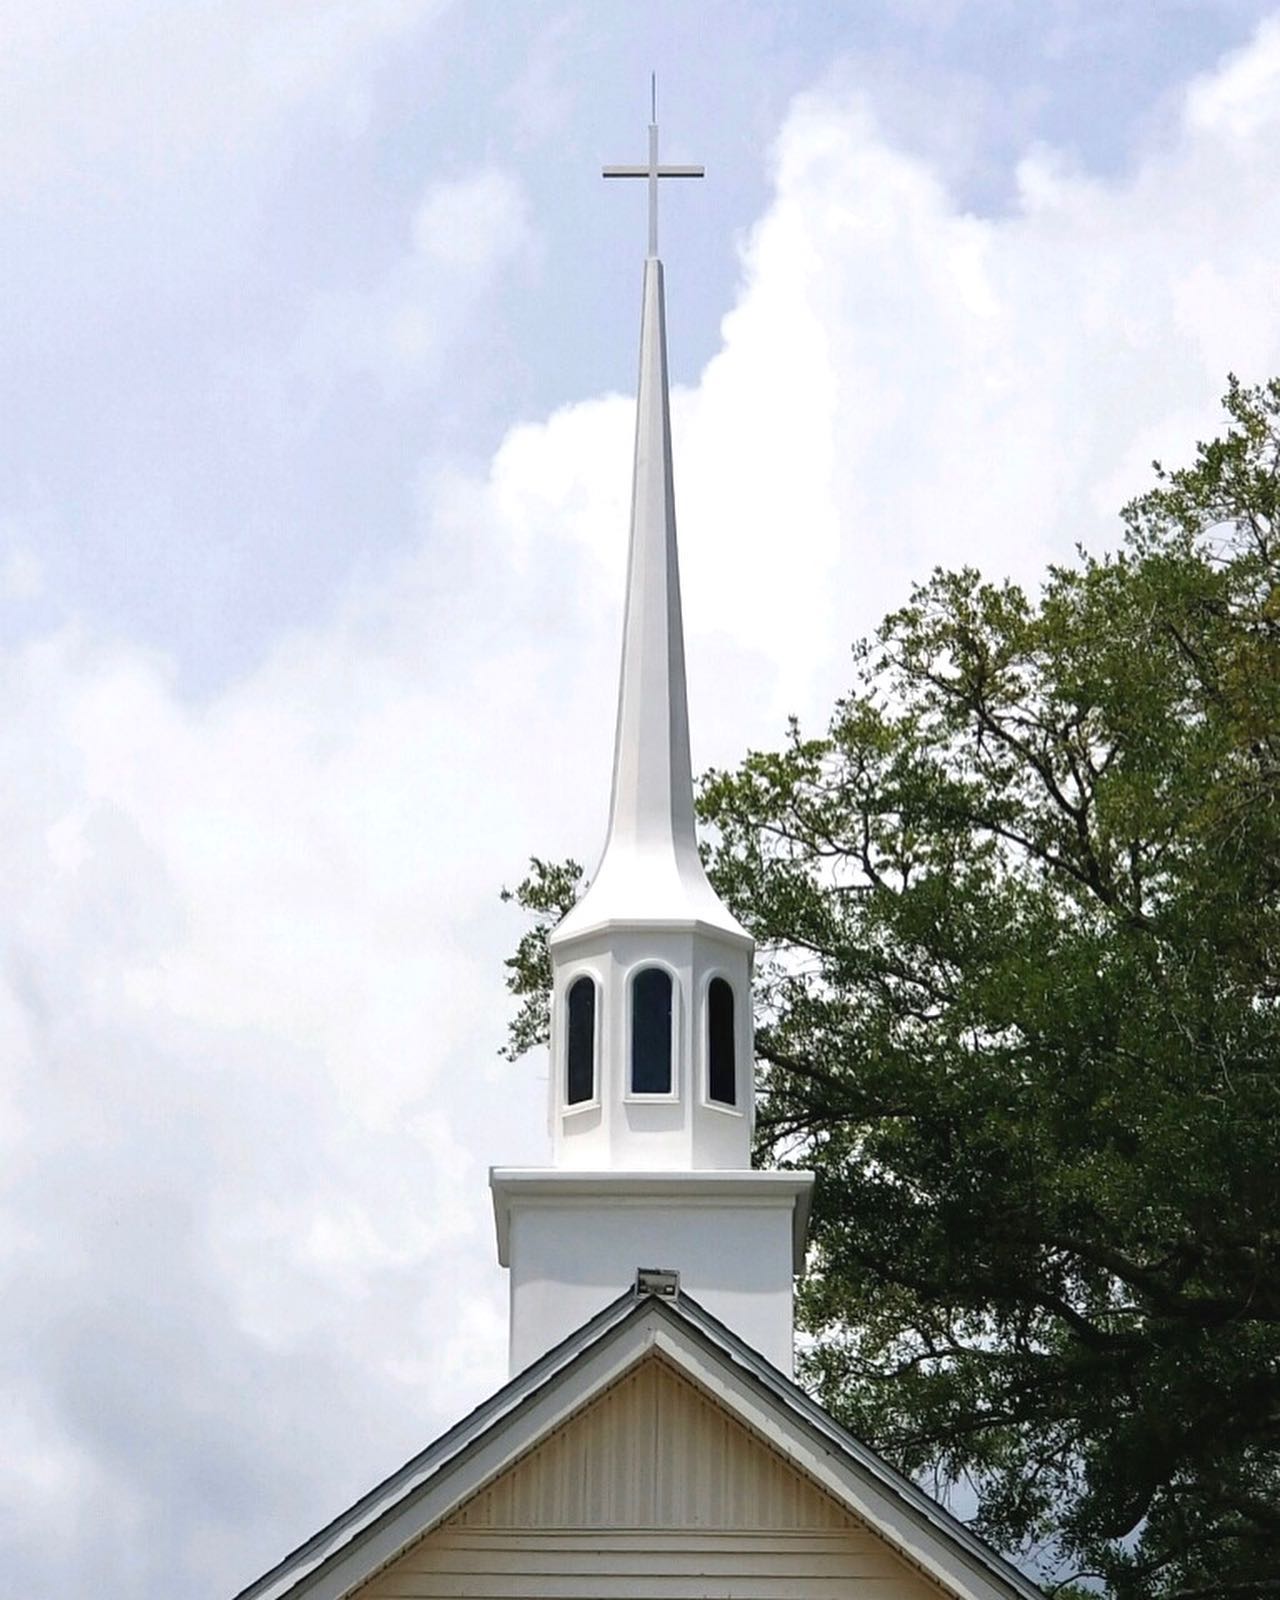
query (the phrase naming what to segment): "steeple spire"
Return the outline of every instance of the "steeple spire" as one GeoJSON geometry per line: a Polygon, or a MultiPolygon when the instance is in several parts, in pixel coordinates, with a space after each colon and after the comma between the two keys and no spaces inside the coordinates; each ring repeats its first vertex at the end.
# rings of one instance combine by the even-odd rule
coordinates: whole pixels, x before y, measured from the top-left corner
{"type": "Polygon", "coordinates": [[[650,123],[648,165],[604,167],[604,177],[644,177],[649,184],[649,252],[644,268],[631,521],[622,654],[609,825],[604,853],[589,891],[552,936],[557,944],[613,919],[683,925],[700,922],[747,943],[749,937],[714,894],[702,868],[696,843],[673,481],[663,266],[657,255],[657,190],[660,177],[702,177],[702,166],[662,166],[659,161],[657,123],[650,123]]]}

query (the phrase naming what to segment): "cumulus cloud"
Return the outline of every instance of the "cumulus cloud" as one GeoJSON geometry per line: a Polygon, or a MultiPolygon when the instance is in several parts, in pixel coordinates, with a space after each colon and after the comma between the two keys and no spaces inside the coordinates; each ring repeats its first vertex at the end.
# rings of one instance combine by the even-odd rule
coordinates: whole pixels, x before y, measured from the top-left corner
{"type": "MultiPolygon", "coordinates": [[[[513,428],[484,470],[421,469],[415,548],[354,586],[329,622],[281,640],[256,670],[203,702],[182,695],[168,662],[73,625],[0,653],[0,860],[7,916],[0,968],[0,1257],[5,1572],[25,1593],[219,1593],[244,1583],[502,1379],[504,1324],[483,1180],[487,1163],[543,1159],[544,1063],[500,1067],[501,960],[514,932],[494,893],[530,852],[591,854],[603,831],[624,551],[630,405],[603,395],[513,428]]],[[[702,378],[674,398],[696,760],[723,761],[775,734],[788,709],[814,717],[845,678],[845,647],[936,561],[1033,576],[1047,557],[1115,538],[1114,507],[1143,483],[1150,454],[1177,456],[1209,428],[1227,367],[1260,377],[1280,358],[1280,195],[1272,178],[1280,114],[1280,30],[1273,28],[1189,89],[1175,122],[1118,180],[1097,181],[1043,150],[1027,152],[1007,214],[966,215],[935,170],[893,146],[857,95],[818,90],[795,103],[775,144],[771,203],[743,245],[741,289],[702,378]]],[[[376,292],[344,358],[395,375],[407,358],[386,332],[412,274],[498,271],[531,228],[515,185],[487,168],[426,193],[396,283],[376,292]]]]}
{"type": "Polygon", "coordinates": [[[363,290],[332,291],[317,296],[306,317],[299,341],[299,366],[314,379],[329,380],[349,372],[366,373],[393,387],[436,381],[453,339],[468,326],[505,267],[531,247],[533,238],[524,190],[512,175],[490,168],[430,184],[413,214],[409,247],[385,270],[379,282],[363,290]]]}
{"type": "Polygon", "coordinates": [[[41,197],[71,193],[78,204],[105,187],[118,192],[123,177],[163,182],[251,149],[306,102],[328,95],[343,114],[386,44],[441,15],[447,0],[225,0],[216,7],[175,5],[168,0],[44,0],[38,5],[0,0],[0,34],[6,42],[0,61],[0,125],[4,133],[5,160],[0,166],[0,196],[41,197]]]}
{"type": "MultiPolygon", "coordinates": [[[[773,148],[774,200],[743,244],[741,293],[723,322],[721,347],[695,386],[673,397],[686,612],[694,631],[694,693],[709,696],[694,733],[726,756],[741,728],[721,690],[724,659],[753,676],[754,738],[765,738],[789,710],[816,713],[844,681],[846,643],[870,629],[936,564],[971,564],[1033,582],[1046,561],[1116,539],[1118,509],[1149,482],[1152,457],[1176,459],[1215,427],[1228,370],[1256,380],[1280,367],[1280,311],[1275,290],[1280,198],[1269,173],[1280,132],[1280,24],[1190,86],[1173,129],[1140,154],[1128,176],[1107,182],[1074,170],[1051,149],[1030,150],[1018,166],[1016,203],[1000,216],[964,212],[932,167],[886,139],[864,96],[819,90],[797,100],[773,148]],[[730,652],[699,674],[697,651],[730,652]]],[[[580,404],[510,435],[494,462],[494,490],[504,505],[515,505],[514,478],[524,486],[523,518],[507,519],[541,549],[554,530],[586,547],[589,593],[608,598],[619,583],[617,460],[630,418],[625,402],[608,398],[580,404]]]]}
{"type": "Polygon", "coordinates": [[[413,226],[414,245],[419,253],[455,269],[487,274],[528,237],[527,208],[519,188],[510,176],[491,169],[460,179],[436,182],[429,188],[416,213],[413,226]]]}
{"type": "MultiPolygon", "coordinates": [[[[511,1086],[495,1058],[502,1009],[495,1005],[492,897],[451,856],[473,827],[491,828],[499,855],[518,860],[514,808],[466,789],[477,767],[450,671],[425,673],[404,627],[390,650],[354,620],[352,636],[311,640],[202,713],[176,699],[161,664],[62,634],[7,660],[3,689],[6,771],[27,774],[6,796],[0,873],[20,911],[7,928],[0,1020],[7,1143],[4,1249],[6,1409],[31,1439],[34,1477],[7,1570],[38,1570],[76,1591],[95,1573],[104,1593],[228,1588],[281,1540],[304,1535],[307,1515],[390,1466],[501,1366],[500,1321],[483,1210],[486,1103],[501,1102],[513,1152],[537,1155],[537,1085],[511,1086]],[[51,1536],[52,1524],[85,1500],[96,1507],[73,1551],[51,1536]]],[[[498,680],[509,660],[467,674],[514,739],[498,680]]],[[[427,605],[414,621],[438,627],[427,605]]]]}
{"type": "MultiPolygon", "coordinates": [[[[39,597],[44,587],[44,576],[41,562],[30,546],[15,539],[6,546],[0,545],[0,600],[21,601],[33,600],[39,597]]],[[[3,527],[0,523],[0,539],[3,539],[3,527]]]]}

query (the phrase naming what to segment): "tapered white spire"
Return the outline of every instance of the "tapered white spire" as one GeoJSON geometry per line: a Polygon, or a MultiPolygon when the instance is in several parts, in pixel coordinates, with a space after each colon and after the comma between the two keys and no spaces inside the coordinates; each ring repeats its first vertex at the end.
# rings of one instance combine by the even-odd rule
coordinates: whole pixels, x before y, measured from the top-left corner
{"type": "MultiPolygon", "coordinates": [[[[611,806],[605,851],[589,890],[552,936],[557,944],[610,921],[705,925],[746,941],[749,937],[716,896],[701,865],[696,842],[673,482],[663,267],[655,253],[645,260],[629,555],[611,806]]],[[[701,168],[660,168],[657,158],[657,129],[651,126],[649,166],[605,169],[607,176],[646,176],[650,181],[650,240],[656,245],[655,181],[662,176],[694,176],[701,168]]]]}

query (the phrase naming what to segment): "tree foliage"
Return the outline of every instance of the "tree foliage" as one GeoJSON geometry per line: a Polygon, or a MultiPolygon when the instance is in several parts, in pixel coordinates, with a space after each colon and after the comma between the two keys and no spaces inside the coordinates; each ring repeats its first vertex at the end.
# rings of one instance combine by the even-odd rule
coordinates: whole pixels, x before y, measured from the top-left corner
{"type": "Polygon", "coordinates": [[[502,1054],[514,1062],[530,1049],[549,1042],[549,1000],[552,978],[547,936],[568,912],[584,888],[583,868],[572,859],[558,864],[533,856],[527,876],[512,890],[503,887],[500,897],[504,902],[514,902],[533,919],[520,939],[513,955],[506,960],[508,989],[521,998],[521,1004],[508,1029],[508,1039],[502,1054]]]}
{"type": "MultiPolygon", "coordinates": [[[[818,1172],[810,1267],[801,1290],[805,1378],[832,1411],[906,1470],[973,1484],[979,1528],[1002,1547],[1099,1580],[1122,1598],[1280,1595],[1280,529],[1280,382],[1249,390],[1231,381],[1225,433],[1127,509],[1120,551],[1050,569],[1038,599],[969,571],[936,574],[856,652],[856,683],[819,739],[792,727],[784,747],[705,778],[700,797],[715,885],[760,944],[757,992],[761,1154],[818,1172]]],[[[546,970],[529,966],[536,930],[508,980],[523,1000],[521,1044],[544,1033],[546,970]]],[[[572,902],[581,873],[533,876],[548,920],[572,902]]]]}

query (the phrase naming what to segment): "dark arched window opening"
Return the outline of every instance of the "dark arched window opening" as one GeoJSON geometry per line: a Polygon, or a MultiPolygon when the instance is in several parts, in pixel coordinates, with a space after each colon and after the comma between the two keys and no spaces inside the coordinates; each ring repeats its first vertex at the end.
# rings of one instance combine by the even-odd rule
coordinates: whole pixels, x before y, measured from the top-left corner
{"type": "Polygon", "coordinates": [[[707,1001],[708,1021],[708,1093],[711,1100],[730,1106],[736,1104],[736,1076],[734,1024],[734,995],[731,985],[723,978],[713,978],[708,987],[707,1001]]]}
{"type": "Polygon", "coordinates": [[[670,1094],[672,1087],[672,1022],[673,988],[671,976],[660,968],[647,968],[637,974],[632,983],[631,1062],[631,1088],[636,1094],[670,1094]]]}
{"type": "Polygon", "coordinates": [[[591,1100],[594,1096],[594,1072],[596,985],[590,977],[583,976],[575,980],[567,992],[567,1045],[566,1102],[571,1105],[591,1100]]]}

